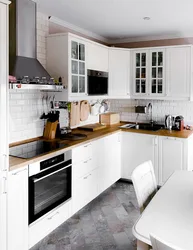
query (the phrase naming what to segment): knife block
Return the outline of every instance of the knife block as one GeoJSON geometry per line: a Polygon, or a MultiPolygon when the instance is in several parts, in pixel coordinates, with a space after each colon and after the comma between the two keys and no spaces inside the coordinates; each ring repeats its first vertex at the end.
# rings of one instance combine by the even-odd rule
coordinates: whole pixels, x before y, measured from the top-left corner
{"type": "Polygon", "coordinates": [[[53,122],[47,121],[44,129],[43,137],[46,139],[55,139],[56,135],[57,125],[58,127],[58,121],[53,122]]]}

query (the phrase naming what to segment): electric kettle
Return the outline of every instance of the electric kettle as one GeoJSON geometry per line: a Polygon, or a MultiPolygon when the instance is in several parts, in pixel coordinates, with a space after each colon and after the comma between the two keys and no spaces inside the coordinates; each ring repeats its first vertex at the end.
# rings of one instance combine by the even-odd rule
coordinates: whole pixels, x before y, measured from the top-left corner
{"type": "Polygon", "coordinates": [[[171,115],[166,115],[165,118],[165,125],[166,129],[167,129],[171,130],[173,125],[174,119],[175,118],[171,115]]]}

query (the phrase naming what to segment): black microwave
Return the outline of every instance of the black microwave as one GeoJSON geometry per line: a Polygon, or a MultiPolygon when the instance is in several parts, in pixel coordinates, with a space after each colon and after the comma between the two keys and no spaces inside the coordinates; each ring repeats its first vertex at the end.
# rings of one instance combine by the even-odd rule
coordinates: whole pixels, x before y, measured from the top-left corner
{"type": "Polygon", "coordinates": [[[107,95],[108,93],[108,72],[97,71],[93,70],[87,70],[87,87],[88,95],[107,95]]]}

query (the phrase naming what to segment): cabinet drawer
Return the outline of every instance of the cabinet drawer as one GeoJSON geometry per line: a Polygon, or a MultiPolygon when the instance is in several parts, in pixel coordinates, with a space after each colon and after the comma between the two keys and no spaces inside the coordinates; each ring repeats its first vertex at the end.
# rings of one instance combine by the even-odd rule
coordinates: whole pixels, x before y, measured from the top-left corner
{"type": "Polygon", "coordinates": [[[29,249],[46,236],[61,224],[70,217],[71,213],[71,201],[69,201],[67,202],[51,212],[44,217],[40,219],[36,222],[33,224],[29,226],[29,249]]]}
{"type": "Polygon", "coordinates": [[[86,144],[82,146],[76,148],[72,150],[72,164],[80,163],[82,161],[86,161],[92,158],[92,145],[93,144],[90,143],[86,144]]]}
{"type": "Polygon", "coordinates": [[[85,161],[84,161],[80,163],[74,164],[73,167],[73,178],[76,179],[81,177],[85,175],[91,171],[96,168],[96,167],[92,159],[90,159],[85,161]]]}
{"type": "Polygon", "coordinates": [[[72,203],[73,201],[72,207],[73,213],[75,213],[82,208],[92,200],[99,194],[98,191],[98,169],[95,169],[86,175],[76,180],[73,184],[73,196],[72,203]]]}

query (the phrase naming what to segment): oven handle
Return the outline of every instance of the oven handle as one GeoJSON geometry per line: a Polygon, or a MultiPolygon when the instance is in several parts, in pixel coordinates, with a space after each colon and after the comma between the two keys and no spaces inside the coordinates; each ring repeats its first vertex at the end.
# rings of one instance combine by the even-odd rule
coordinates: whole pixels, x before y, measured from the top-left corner
{"type": "Polygon", "coordinates": [[[71,166],[71,164],[69,165],[64,167],[56,171],[49,174],[38,179],[36,178],[32,178],[34,179],[34,183],[35,183],[43,179],[47,178],[47,177],[52,175],[67,168],[71,166]]]}

